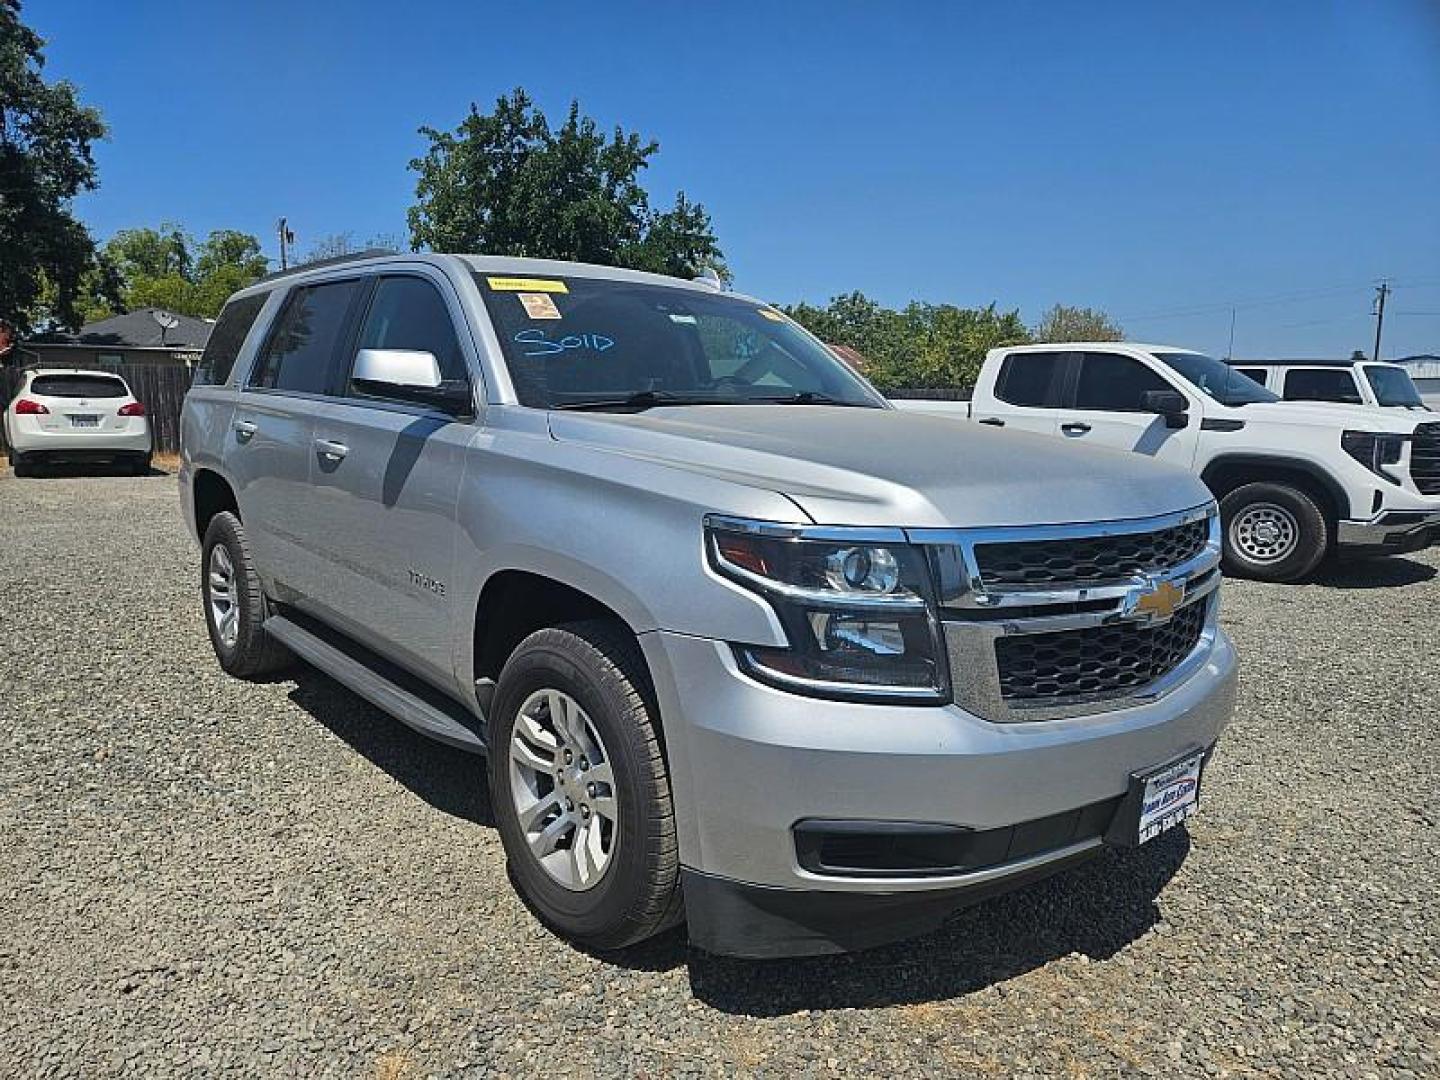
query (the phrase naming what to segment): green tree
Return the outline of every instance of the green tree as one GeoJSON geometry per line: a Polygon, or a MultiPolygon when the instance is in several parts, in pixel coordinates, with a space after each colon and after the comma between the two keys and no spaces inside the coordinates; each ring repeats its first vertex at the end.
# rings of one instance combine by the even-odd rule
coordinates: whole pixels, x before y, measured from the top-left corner
{"type": "Polygon", "coordinates": [[[103,283],[107,274],[118,286],[107,295],[98,287],[86,309],[88,320],[123,311],[152,306],[199,317],[215,317],[229,295],[265,274],[268,263],[255,236],[234,230],[215,230],[199,245],[181,226],[166,222],[158,228],[121,229],[102,247],[96,277],[97,283],[103,283]]]}
{"type": "Polygon", "coordinates": [[[789,315],[827,343],[850,346],[867,359],[866,375],[882,390],[917,388],[957,388],[973,386],[987,349],[1030,340],[1018,311],[1000,312],[993,303],[983,308],[962,308],[954,305],[913,302],[900,311],[888,309],[859,292],[835,297],[824,308],[802,303],[786,309],[789,315]]]}
{"type": "Polygon", "coordinates": [[[1118,341],[1124,338],[1123,328],[1105,312],[1097,309],[1077,307],[1056,304],[1047,311],[1034,329],[1032,335],[1036,342],[1103,341],[1118,341]]]}
{"type": "Polygon", "coordinates": [[[410,168],[418,174],[415,203],[408,215],[413,247],[444,251],[467,251],[573,260],[646,269],[688,276],[708,265],[725,275],[724,261],[707,211],[681,193],[670,211],[656,212],[638,178],[660,146],[617,127],[608,137],[572,102],[564,124],[555,130],[522,88],[498,99],[493,112],[481,113],[476,105],[453,132],[426,127],[419,129],[431,144],[425,156],[411,161],[410,168]]]}
{"type": "Polygon", "coordinates": [[[93,189],[98,181],[90,145],[106,133],[98,111],[80,104],[74,87],[65,80],[47,84],[42,76],[44,41],[20,21],[20,0],[0,0],[0,316],[25,330],[41,320],[69,328],[79,324],[81,285],[94,264],[94,241],[71,213],[71,200],[81,192],[93,189]]]}

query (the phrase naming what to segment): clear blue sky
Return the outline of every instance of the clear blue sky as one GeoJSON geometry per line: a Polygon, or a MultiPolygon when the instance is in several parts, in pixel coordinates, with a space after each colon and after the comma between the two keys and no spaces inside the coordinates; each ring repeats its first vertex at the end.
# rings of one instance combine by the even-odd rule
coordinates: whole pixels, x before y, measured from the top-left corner
{"type": "Polygon", "coordinates": [[[1371,347],[1370,286],[1383,275],[1395,281],[1383,353],[1440,352],[1440,5],[1433,0],[1161,3],[614,3],[481,4],[466,0],[94,3],[90,0],[29,0],[22,15],[48,39],[49,74],[72,79],[104,114],[112,136],[98,151],[102,187],[77,205],[100,240],[120,228],[176,220],[198,234],[228,226],[259,234],[273,256],[275,218],[289,216],[300,248],[329,233],[405,235],[421,124],[454,126],[473,100],[483,105],[522,84],[553,117],[574,97],[605,126],[620,124],[661,142],[646,184],[661,204],[682,188],[709,207],[739,289],[776,301],[819,300],[857,288],[892,306],[911,299],[1018,307],[1031,322],[1052,302],[1100,306],[1122,319],[1131,336],[1224,352],[1236,300],[1236,355],[1324,355],[1371,347]]]}

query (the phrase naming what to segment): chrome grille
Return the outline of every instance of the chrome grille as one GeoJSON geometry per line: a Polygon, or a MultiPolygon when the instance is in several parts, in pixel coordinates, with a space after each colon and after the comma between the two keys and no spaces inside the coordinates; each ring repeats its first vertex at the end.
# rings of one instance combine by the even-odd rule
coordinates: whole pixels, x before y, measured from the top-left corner
{"type": "Polygon", "coordinates": [[[1428,495],[1440,494],[1440,423],[1430,423],[1417,426],[1411,445],[1411,459],[1410,470],[1412,479],[1419,491],[1428,495]]]}
{"type": "Polygon", "coordinates": [[[1221,544],[1218,510],[1213,505],[1153,518],[1072,525],[960,530],[909,530],[912,540],[930,546],[956,704],[991,722],[1036,722],[1084,715],[1157,698],[1184,682],[1203,661],[1214,639],[1221,544]]]}
{"type": "Polygon", "coordinates": [[[1002,585],[1038,585],[1116,580],[1181,565],[1201,553],[1208,539],[1208,524],[1204,519],[1157,531],[1086,538],[979,544],[974,548],[980,579],[987,587],[1002,585]]]}
{"type": "Polygon", "coordinates": [[[1023,702],[1079,696],[1109,695],[1149,685],[1170,672],[1194,650],[1204,628],[1207,604],[1200,600],[1181,609],[1170,621],[1158,626],[1125,622],[1067,631],[998,637],[995,646],[1001,693],[1006,700],[1023,702]]]}

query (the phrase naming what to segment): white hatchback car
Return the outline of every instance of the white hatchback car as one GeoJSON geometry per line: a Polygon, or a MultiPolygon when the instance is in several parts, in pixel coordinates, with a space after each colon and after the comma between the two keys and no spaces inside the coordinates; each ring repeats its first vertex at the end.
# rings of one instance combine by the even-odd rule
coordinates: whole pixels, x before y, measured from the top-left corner
{"type": "Polygon", "coordinates": [[[10,462],[17,476],[26,476],[39,461],[112,461],[128,463],[138,476],[150,470],[152,451],[151,430],[143,407],[120,376],[102,371],[40,368],[23,372],[18,392],[4,413],[4,432],[10,462]]]}

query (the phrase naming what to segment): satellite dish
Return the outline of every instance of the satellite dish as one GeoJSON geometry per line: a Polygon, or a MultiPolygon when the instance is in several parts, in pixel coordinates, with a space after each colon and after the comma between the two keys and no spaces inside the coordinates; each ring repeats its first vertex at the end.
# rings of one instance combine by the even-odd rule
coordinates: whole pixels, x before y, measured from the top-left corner
{"type": "Polygon", "coordinates": [[[179,319],[174,315],[161,309],[155,309],[151,311],[151,316],[164,330],[173,329],[179,325],[179,319]]]}
{"type": "Polygon", "coordinates": [[[707,264],[703,266],[699,274],[691,280],[698,284],[704,285],[717,292],[725,290],[724,281],[713,266],[707,264]]]}

